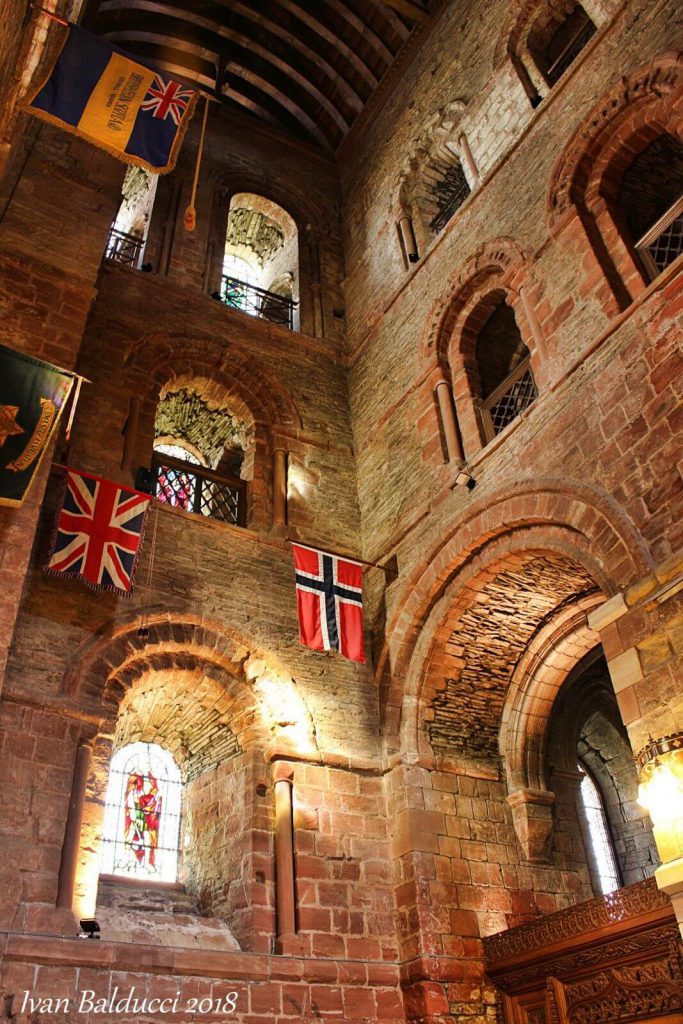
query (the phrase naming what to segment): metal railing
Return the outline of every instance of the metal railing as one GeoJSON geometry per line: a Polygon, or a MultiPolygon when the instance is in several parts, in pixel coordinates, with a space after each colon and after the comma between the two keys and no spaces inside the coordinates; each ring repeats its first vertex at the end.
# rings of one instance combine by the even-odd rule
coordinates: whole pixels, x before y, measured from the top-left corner
{"type": "Polygon", "coordinates": [[[530,367],[530,358],[528,355],[516,368],[480,405],[480,411],[486,442],[490,441],[532,404],[537,396],[537,391],[530,367]]]}
{"type": "Polygon", "coordinates": [[[264,290],[233,277],[223,275],[220,292],[220,299],[226,305],[256,317],[293,329],[293,312],[296,304],[292,299],[264,290]]]}
{"type": "Polygon", "coordinates": [[[154,482],[154,496],[162,503],[237,526],[246,526],[246,482],[240,478],[225,477],[206,468],[168,456],[154,453],[152,463],[152,470],[154,482]]]}
{"type": "Polygon", "coordinates": [[[138,269],[144,244],[144,239],[112,228],[109,236],[105,253],[105,259],[138,269]]]}
{"type": "Polygon", "coordinates": [[[546,77],[551,85],[555,85],[570,66],[597,30],[595,24],[585,15],[585,22],[579,25],[561,52],[546,72],[546,77]]]}
{"type": "Polygon", "coordinates": [[[638,252],[651,280],[655,279],[661,273],[683,253],[683,195],[677,202],[661,217],[634,246],[638,252]]]}

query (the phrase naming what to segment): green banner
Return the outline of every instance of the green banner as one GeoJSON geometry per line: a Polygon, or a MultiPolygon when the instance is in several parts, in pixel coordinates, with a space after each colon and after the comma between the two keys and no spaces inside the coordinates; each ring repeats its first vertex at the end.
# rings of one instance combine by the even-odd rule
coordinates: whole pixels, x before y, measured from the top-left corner
{"type": "Polygon", "coordinates": [[[18,507],[23,503],[42,458],[57,425],[74,383],[74,375],[34,358],[0,345],[0,505],[18,507]]]}

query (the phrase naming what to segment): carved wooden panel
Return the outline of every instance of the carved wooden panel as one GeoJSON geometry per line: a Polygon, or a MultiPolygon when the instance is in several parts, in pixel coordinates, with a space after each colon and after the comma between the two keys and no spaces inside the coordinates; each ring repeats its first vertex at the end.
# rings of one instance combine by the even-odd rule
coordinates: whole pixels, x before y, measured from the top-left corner
{"type": "Polygon", "coordinates": [[[654,1024],[683,1024],[683,946],[669,898],[658,890],[653,879],[646,881],[484,940],[488,974],[501,993],[499,1018],[502,1024],[633,1024],[642,1020],[654,1024]]]}

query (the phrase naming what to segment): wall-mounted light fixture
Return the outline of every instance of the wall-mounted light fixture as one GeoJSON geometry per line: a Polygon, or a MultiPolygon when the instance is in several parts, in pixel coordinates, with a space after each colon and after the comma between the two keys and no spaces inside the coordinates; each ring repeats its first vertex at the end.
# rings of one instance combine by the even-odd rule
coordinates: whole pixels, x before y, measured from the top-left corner
{"type": "Polygon", "coordinates": [[[683,733],[676,733],[654,740],[652,736],[636,757],[640,778],[637,802],[649,812],[652,821],[655,838],[663,863],[683,856],[683,733]]]}

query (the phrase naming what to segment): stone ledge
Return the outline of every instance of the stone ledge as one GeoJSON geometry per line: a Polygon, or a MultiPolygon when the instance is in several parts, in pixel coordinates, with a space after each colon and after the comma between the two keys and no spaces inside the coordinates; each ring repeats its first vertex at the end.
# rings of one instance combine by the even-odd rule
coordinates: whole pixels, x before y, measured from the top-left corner
{"type": "Polygon", "coordinates": [[[239,953],[181,949],[167,949],[139,944],[62,938],[56,935],[35,935],[1,932],[3,958],[10,961],[60,967],[75,967],[134,972],[138,974],[159,974],[257,982],[278,980],[335,983],[349,985],[397,986],[399,982],[399,964],[392,962],[353,960],[352,964],[365,967],[365,971],[347,972],[345,961],[287,957],[256,953],[239,953]]]}

